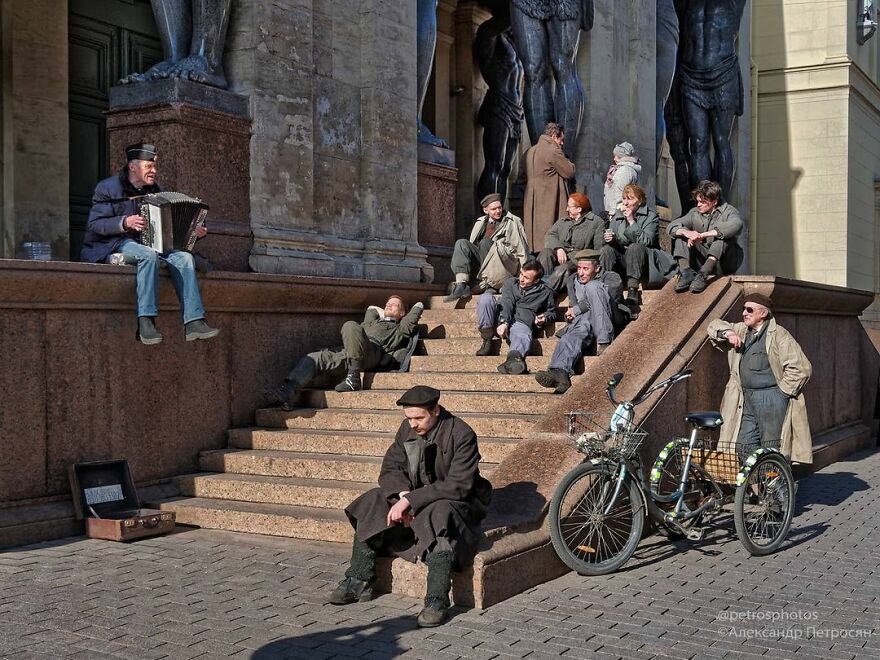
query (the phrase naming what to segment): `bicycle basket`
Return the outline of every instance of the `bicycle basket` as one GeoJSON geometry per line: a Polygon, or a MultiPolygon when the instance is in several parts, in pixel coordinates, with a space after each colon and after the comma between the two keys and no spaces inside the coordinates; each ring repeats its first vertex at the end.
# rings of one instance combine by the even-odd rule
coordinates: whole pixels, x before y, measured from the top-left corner
{"type": "MultiPolygon", "coordinates": [[[[735,485],[737,476],[743,464],[748,457],[757,447],[747,451],[731,446],[726,446],[716,439],[706,438],[701,438],[696,441],[692,460],[713,476],[720,482],[735,485]]],[[[763,442],[760,446],[779,450],[779,440],[763,442]]],[[[682,461],[687,451],[687,439],[682,438],[682,461]]]]}
{"type": "Polygon", "coordinates": [[[604,427],[598,420],[604,417],[598,413],[583,411],[573,411],[566,414],[568,436],[572,438],[578,451],[590,457],[597,457],[602,456],[615,458],[621,456],[632,459],[636,454],[648,433],[635,426],[626,430],[610,430],[604,427]]]}

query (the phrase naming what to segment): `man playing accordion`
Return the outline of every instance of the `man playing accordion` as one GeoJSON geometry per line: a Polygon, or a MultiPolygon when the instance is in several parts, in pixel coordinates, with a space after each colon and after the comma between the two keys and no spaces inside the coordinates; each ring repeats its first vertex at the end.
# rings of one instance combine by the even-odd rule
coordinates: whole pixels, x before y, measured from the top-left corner
{"type": "MultiPolygon", "coordinates": [[[[139,143],[126,147],[127,164],[119,174],[100,181],[95,188],[81,255],[83,262],[104,263],[117,258],[137,264],[137,300],[138,326],[136,338],[146,345],[161,343],[163,336],[156,328],[154,320],[158,313],[159,266],[162,262],[167,266],[181,306],[186,341],[212,338],[219,334],[219,330],[208,326],[197,281],[193,256],[190,252],[174,250],[161,254],[140,242],[139,235],[146,225],[146,221],[140,213],[138,198],[161,191],[155,181],[157,172],[157,155],[154,145],[139,143]]],[[[199,226],[195,233],[200,239],[208,232],[203,226],[199,226]]]]}

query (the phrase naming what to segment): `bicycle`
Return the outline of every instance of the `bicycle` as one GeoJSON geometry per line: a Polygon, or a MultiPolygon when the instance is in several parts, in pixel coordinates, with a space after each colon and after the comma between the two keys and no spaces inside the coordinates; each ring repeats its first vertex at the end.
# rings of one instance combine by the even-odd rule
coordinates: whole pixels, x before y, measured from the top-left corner
{"type": "Polygon", "coordinates": [[[643,472],[639,450],[647,434],[634,424],[634,409],[655,392],[691,377],[692,370],[685,370],[657,383],[633,401],[618,401],[614,391],[624,377],[620,372],[611,378],[605,391],[610,401],[617,406],[607,428],[596,422],[594,413],[579,410],[567,414],[567,432],[586,459],[567,474],[554,491],[549,510],[550,537],[554,548],[565,565],[583,575],[601,575],[616,571],[630,559],[642,537],[646,514],[656,522],[659,531],[670,537],[684,537],[696,541],[704,539],[705,522],[733,500],[735,528],[742,545],[753,555],[773,554],[787,538],[794,512],[795,487],[789,462],[776,446],[763,446],[744,456],[721,450],[713,440],[697,438],[699,431],[719,428],[724,423],[719,412],[689,412],[684,419],[692,428],[688,438],[675,438],[662,448],[648,475],[643,472]]]}

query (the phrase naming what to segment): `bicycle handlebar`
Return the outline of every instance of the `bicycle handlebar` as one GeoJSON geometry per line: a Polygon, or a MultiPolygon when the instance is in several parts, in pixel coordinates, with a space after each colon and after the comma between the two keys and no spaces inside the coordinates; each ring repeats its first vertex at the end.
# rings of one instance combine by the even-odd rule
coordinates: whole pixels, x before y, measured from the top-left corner
{"type": "MultiPolygon", "coordinates": [[[[660,382],[655,384],[639,397],[632,401],[623,403],[629,403],[634,407],[644,402],[651,394],[659,389],[663,388],[690,377],[693,373],[693,369],[687,369],[675,374],[660,382]]],[[[609,399],[613,404],[618,405],[622,403],[616,399],[615,390],[623,378],[623,373],[615,373],[608,382],[606,393],[609,399]]]]}

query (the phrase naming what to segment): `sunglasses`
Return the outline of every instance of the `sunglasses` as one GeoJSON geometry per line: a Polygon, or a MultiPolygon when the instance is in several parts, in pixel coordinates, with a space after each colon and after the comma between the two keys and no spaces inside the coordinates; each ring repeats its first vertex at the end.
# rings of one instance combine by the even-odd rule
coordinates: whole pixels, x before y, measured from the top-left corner
{"type": "Polygon", "coordinates": [[[745,312],[751,314],[755,313],[758,310],[754,307],[750,306],[745,306],[744,309],[745,312]]]}

